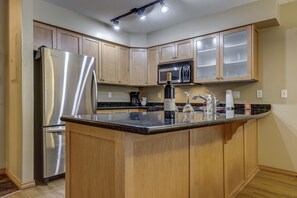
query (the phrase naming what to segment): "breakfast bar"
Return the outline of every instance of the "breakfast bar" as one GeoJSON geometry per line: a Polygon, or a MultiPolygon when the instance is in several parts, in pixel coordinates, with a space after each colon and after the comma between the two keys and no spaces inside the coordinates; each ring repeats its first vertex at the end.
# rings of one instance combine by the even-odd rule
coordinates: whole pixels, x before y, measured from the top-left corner
{"type": "Polygon", "coordinates": [[[164,118],[164,111],[150,112],[137,112],[118,114],[102,114],[67,116],[61,118],[66,124],[66,198],[92,197],[109,198],[160,198],[235,197],[246,184],[251,180],[258,170],[258,120],[270,113],[270,105],[269,108],[264,108],[248,110],[237,110],[223,111],[210,115],[200,112],[196,112],[191,116],[187,116],[182,113],[176,113],[175,119],[168,120],[164,118]]]}

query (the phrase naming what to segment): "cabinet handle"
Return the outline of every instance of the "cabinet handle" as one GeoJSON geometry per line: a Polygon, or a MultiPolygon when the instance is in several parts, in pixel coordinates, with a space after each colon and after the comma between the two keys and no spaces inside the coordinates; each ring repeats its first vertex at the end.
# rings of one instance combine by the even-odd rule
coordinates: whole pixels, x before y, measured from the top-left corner
{"type": "Polygon", "coordinates": [[[220,80],[220,78],[218,77],[215,78],[218,80],[220,80]]]}
{"type": "Polygon", "coordinates": [[[224,80],[224,78],[222,77],[219,78],[222,80],[224,80]]]}

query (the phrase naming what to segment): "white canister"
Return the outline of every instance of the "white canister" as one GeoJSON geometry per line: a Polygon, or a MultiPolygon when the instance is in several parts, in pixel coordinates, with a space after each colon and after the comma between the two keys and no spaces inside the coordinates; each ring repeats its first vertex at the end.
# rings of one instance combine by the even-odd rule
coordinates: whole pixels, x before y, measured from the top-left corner
{"type": "Polygon", "coordinates": [[[234,109],[234,105],[233,96],[232,90],[226,90],[226,110],[230,110],[234,109]]]}

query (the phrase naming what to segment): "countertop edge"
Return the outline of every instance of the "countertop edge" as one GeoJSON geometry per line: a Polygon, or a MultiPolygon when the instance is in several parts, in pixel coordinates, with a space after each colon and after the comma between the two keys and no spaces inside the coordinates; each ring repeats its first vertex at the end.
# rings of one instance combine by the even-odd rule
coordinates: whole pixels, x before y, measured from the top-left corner
{"type": "Polygon", "coordinates": [[[61,117],[61,121],[68,122],[87,125],[92,126],[105,128],[112,129],[119,131],[134,133],[145,135],[151,135],[155,134],[171,132],[184,130],[204,127],[230,123],[235,122],[246,121],[254,119],[262,118],[271,113],[271,110],[268,111],[256,115],[252,115],[222,120],[217,120],[205,121],[198,123],[186,123],[179,125],[171,125],[173,126],[168,125],[155,127],[142,127],[129,125],[125,125],[114,123],[113,124],[106,122],[100,122],[92,121],[85,119],[78,118],[74,118],[70,116],[65,116],[61,117]]]}

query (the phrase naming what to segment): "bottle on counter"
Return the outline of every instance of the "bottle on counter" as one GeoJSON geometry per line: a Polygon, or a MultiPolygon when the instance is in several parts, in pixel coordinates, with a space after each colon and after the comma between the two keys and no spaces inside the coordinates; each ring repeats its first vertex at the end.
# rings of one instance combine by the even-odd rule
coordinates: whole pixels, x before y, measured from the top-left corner
{"type": "Polygon", "coordinates": [[[172,84],[171,74],[169,71],[167,74],[167,81],[166,85],[164,89],[164,114],[165,118],[175,119],[175,110],[176,109],[175,102],[175,90],[173,85],[172,84]]]}

